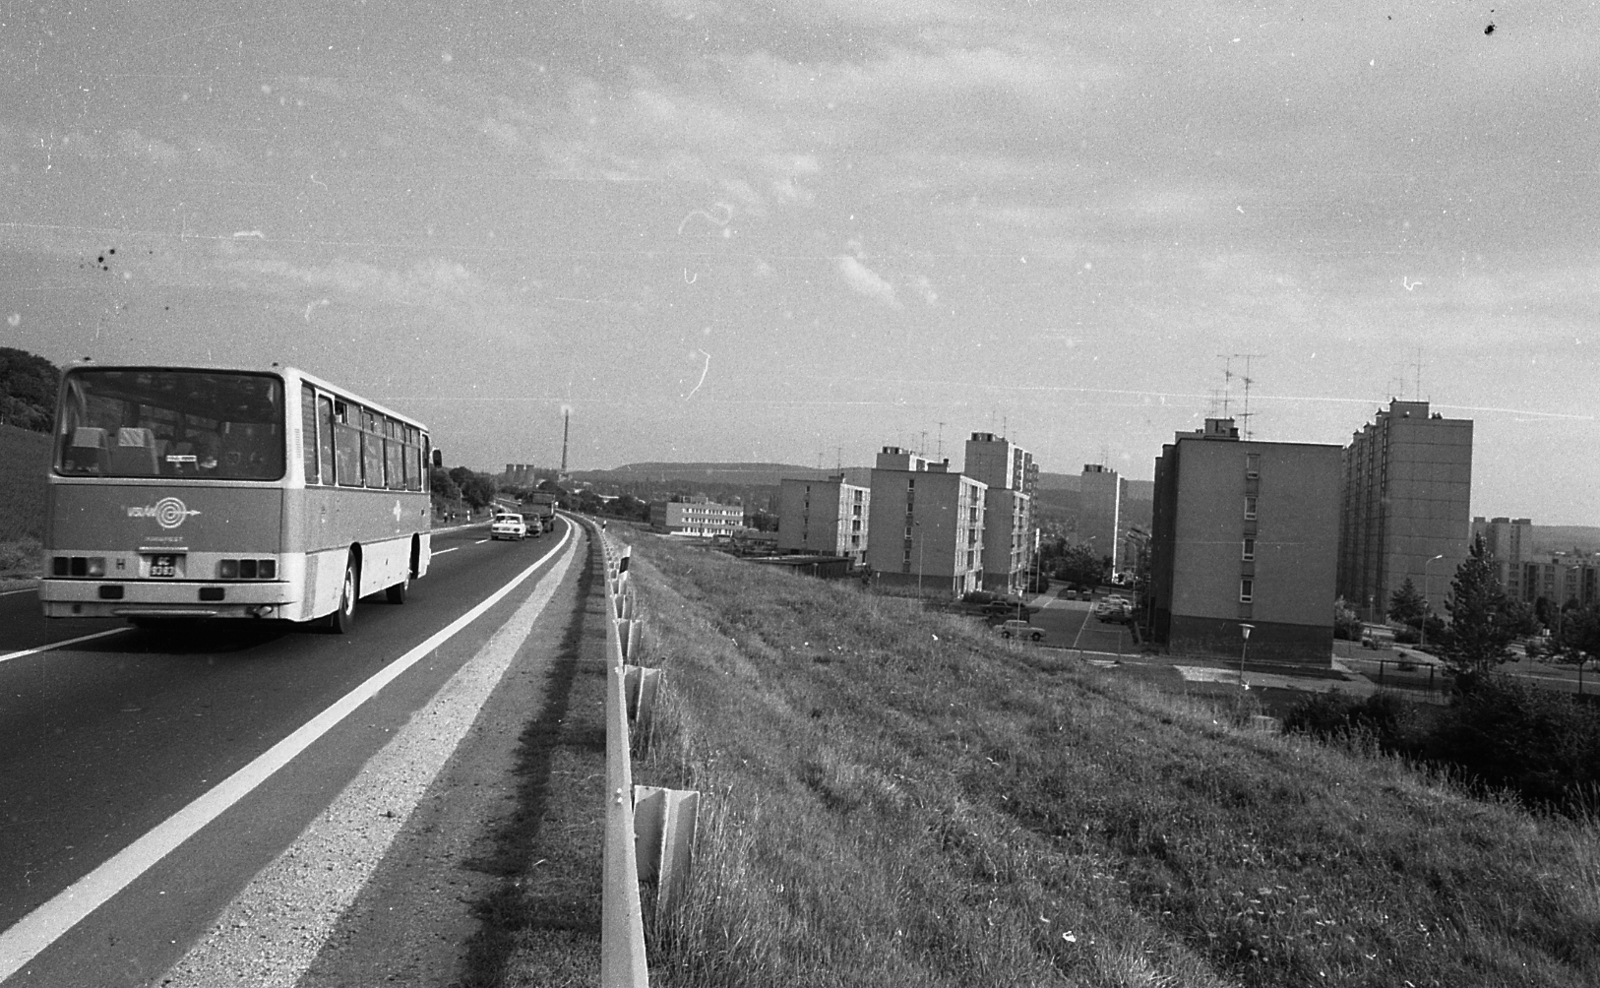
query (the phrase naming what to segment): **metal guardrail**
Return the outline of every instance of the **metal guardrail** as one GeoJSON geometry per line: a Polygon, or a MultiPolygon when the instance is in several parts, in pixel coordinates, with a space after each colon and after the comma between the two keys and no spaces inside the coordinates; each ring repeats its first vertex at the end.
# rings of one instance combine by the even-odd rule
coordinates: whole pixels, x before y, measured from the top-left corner
{"type": "Polygon", "coordinates": [[[619,547],[601,527],[590,524],[604,551],[607,596],[606,785],[607,800],[603,855],[601,982],[603,988],[647,988],[648,969],[639,883],[654,882],[657,889],[656,912],[659,916],[676,905],[689,878],[700,798],[698,792],[632,785],[630,721],[647,727],[662,680],[661,670],[628,664],[639,657],[643,629],[630,577],[631,548],[619,547]]]}

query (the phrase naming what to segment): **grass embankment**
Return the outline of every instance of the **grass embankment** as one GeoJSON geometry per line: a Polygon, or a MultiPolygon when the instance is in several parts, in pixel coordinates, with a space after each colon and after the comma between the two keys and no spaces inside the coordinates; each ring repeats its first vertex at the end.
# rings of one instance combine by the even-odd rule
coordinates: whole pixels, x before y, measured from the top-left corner
{"type": "Polygon", "coordinates": [[[1528,814],[1509,802],[1483,802],[1395,760],[1236,729],[1227,710],[1119,682],[1116,671],[1085,668],[1061,653],[999,643],[975,623],[840,585],[799,578],[642,536],[634,555],[650,658],[668,669],[668,689],[636,781],[702,790],[711,798],[686,908],[652,932],[655,983],[673,986],[824,985],[1592,985],[1600,983],[1600,839],[1593,824],[1528,814]]]}
{"type": "Polygon", "coordinates": [[[0,579],[38,576],[45,495],[45,477],[49,454],[49,436],[0,424],[0,462],[6,466],[0,470],[0,579]]]}

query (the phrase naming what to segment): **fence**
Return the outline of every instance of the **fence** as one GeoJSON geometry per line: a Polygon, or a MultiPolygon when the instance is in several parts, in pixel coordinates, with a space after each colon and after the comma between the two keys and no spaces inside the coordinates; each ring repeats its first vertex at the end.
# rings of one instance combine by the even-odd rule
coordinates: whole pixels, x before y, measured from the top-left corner
{"type": "Polygon", "coordinates": [[[607,598],[606,781],[607,803],[604,835],[601,958],[602,988],[643,988],[649,984],[640,883],[655,883],[657,916],[673,909],[688,881],[699,806],[699,792],[632,785],[630,723],[648,725],[662,681],[661,671],[637,665],[644,630],[630,576],[631,549],[618,546],[603,529],[590,523],[591,530],[599,537],[604,553],[607,598]]]}

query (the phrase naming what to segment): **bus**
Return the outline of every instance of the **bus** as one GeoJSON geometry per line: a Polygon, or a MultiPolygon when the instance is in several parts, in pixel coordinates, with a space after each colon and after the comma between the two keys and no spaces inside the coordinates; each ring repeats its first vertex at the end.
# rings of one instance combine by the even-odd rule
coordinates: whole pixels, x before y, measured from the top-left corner
{"type": "Polygon", "coordinates": [[[425,425],[300,370],[273,364],[269,370],[152,366],[103,366],[83,362],[62,373],[47,490],[43,570],[39,594],[45,616],[121,618],[142,626],[197,619],[270,619],[319,624],[339,635],[351,630],[358,598],[382,592],[392,604],[404,603],[412,580],[427,574],[431,555],[430,438],[425,425]]]}

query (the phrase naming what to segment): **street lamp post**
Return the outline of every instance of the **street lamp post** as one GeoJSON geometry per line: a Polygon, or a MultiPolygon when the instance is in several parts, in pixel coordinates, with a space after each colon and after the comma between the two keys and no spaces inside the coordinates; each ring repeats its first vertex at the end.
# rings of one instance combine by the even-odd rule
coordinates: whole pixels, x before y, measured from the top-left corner
{"type": "Polygon", "coordinates": [[[1245,665],[1248,647],[1248,642],[1252,630],[1254,630],[1254,625],[1247,623],[1241,623],[1240,627],[1243,637],[1241,655],[1240,678],[1242,689],[1249,690],[1249,685],[1245,678],[1245,665]]]}
{"type": "Polygon", "coordinates": [[[1443,554],[1441,553],[1425,561],[1424,566],[1424,601],[1425,605],[1419,635],[1419,651],[1426,646],[1426,623],[1431,609],[1430,578],[1428,567],[1431,563],[1443,558],[1443,554]]]}

